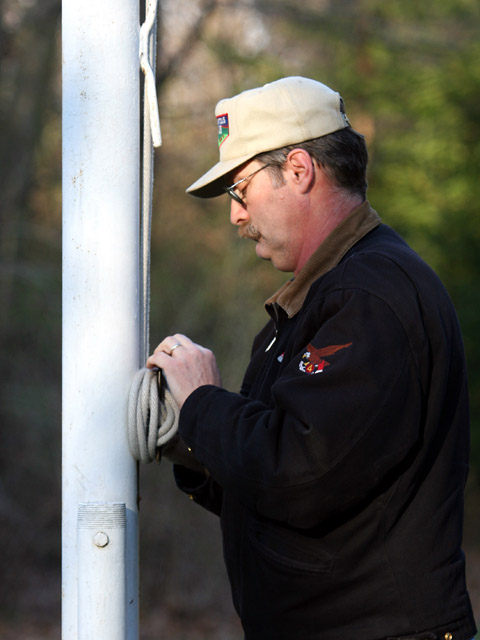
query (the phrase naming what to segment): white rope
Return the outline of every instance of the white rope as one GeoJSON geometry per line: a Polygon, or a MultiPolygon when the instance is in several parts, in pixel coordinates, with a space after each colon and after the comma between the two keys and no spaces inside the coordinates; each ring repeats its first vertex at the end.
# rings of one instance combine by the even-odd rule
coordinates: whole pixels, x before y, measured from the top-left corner
{"type": "Polygon", "coordinates": [[[146,0],[146,18],[144,23],[140,28],[139,47],[140,65],[145,75],[144,92],[143,160],[142,209],[140,234],[141,252],[140,272],[141,288],[140,321],[140,360],[142,366],[149,353],[150,276],[150,253],[152,218],[154,169],[154,148],[161,145],[160,123],[154,70],[156,66],[156,48],[157,14],[158,0],[146,0]]]}
{"type": "Polygon", "coordinates": [[[164,382],[160,372],[142,368],[135,376],[130,391],[128,407],[128,435],[130,449],[134,458],[144,463],[149,463],[156,459],[160,460],[162,447],[177,434],[179,410],[176,403],[164,382]]]}
{"type": "Polygon", "coordinates": [[[139,42],[140,65],[145,77],[145,105],[149,112],[150,125],[152,140],[155,147],[161,146],[161,134],[157,95],[156,92],[155,68],[156,52],[156,39],[158,0],[146,0],[146,18],[144,24],[140,27],[139,42]]]}
{"type": "MultiPolygon", "coordinates": [[[[144,91],[143,167],[142,208],[140,236],[141,250],[140,275],[141,284],[140,299],[140,363],[145,363],[149,353],[150,272],[150,252],[153,194],[154,164],[154,148],[161,145],[160,123],[154,70],[156,66],[156,40],[158,0],[146,0],[146,20],[140,28],[140,66],[145,76],[144,91]]],[[[166,385],[162,383],[162,374],[141,368],[136,374],[131,386],[128,405],[128,437],[130,449],[135,459],[147,463],[160,459],[162,446],[174,437],[178,429],[178,408],[166,385]]]]}

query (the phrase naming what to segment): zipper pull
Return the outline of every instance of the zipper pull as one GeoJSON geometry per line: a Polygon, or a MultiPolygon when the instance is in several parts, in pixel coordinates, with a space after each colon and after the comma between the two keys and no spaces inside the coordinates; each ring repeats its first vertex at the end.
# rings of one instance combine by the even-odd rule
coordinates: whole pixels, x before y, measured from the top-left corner
{"type": "Polygon", "coordinates": [[[277,338],[277,333],[272,340],[267,347],[266,346],[265,352],[268,352],[271,348],[275,342],[277,338]]]}
{"type": "Polygon", "coordinates": [[[279,316],[277,303],[275,303],[271,305],[271,311],[272,311],[271,315],[274,323],[275,331],[275,336],[266,348],[265,353],[269,351],[277,339],[279,322],[279,316]]]}

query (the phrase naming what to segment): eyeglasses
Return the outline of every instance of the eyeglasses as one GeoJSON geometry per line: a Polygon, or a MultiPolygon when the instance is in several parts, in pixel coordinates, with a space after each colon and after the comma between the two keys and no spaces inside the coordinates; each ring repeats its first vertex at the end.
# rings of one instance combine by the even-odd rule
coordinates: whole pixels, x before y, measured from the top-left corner
{"type": "Polygon", "coordinates": [[[264,169],[273,165],[269,164],[266,164],[252,173],[236,182],[230,186],[224,187],[225,192],[229,194],[231,198],[240,204],[245,206],[245,201],[241,194],[237,193],[235,190],[240,184],[252,178],[258,173],[264,169]]]}

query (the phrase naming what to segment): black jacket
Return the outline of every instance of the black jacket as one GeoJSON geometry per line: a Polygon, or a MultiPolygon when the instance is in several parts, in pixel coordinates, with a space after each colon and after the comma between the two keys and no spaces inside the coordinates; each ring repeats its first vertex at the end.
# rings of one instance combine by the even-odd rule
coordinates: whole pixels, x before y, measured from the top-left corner
{"type": "Polygon", "coordinates": [[[364,203],[332,236],[330,245],[321,247],[297,279],[291,282],[266,305],[272,318],[256,338],[240,395],[210,385],[199,388],[186,400],[180,415],[180,434],[211,474],[207,480],[176,467],[177,483],[202,505],[221,515],[225,559],[236,607],[249,640],[373,640],[431,631],[438,639],[451,632],[454,640],[468,640],[476,632],[465,584],[464,556],[461,550],[464,487],[468,466],[469,432],[467,382],[461,335],[452,303],[435,273],[364,203]],[[337,248],[351,236],[356,243],[344,253],[337,248]]]}

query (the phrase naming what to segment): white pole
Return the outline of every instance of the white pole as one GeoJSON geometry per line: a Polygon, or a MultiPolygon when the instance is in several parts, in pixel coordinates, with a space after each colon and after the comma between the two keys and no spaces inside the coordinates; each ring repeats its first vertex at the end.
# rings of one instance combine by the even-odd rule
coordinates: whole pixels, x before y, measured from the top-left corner
{"type": "Polygon", "coordinates": [[[129,451],[126,430],[127,402],[130,383],[139,365],[138,273],[139,171],[139,0],[62,0],[63,77],[63,516],[62,529],[62,636],[64,640],[118,640],[138,638],[138,525],[136,464],[129,451]]]}

